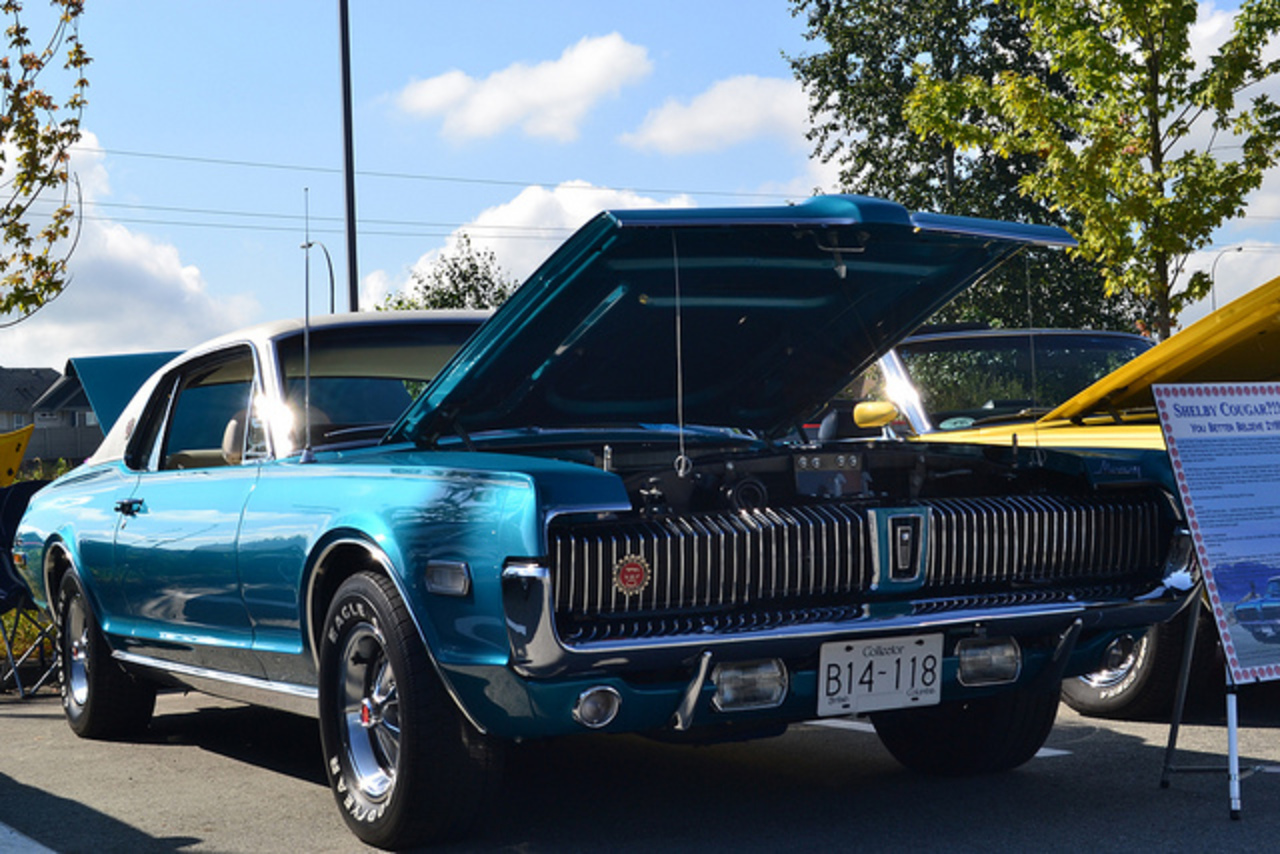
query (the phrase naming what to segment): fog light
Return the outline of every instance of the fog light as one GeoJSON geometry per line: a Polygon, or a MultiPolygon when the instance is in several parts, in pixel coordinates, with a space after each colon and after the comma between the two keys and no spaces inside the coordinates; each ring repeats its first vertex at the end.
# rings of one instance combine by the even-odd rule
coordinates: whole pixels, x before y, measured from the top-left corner
{"type": "Polygon", "coordinates": [[[1006,683],[1015,681],[1020,673],[1021,665],[1020,649],[1015,639],[1010,638],[967,638],[957,642],[956,653],[959,663],[959,680],[962,685],[973,686],[1006,683]]]}
{"type": "Polygon", "coordinates": [[[1110,643],[1104,651],[1102,665],[1102,670],[1118,670],[1125,666],[1132,657],[1136,644],[1135,639],[1130,635],[1123,635],[1110,643]]]}
{"type": "Polygon", "coordinates": [[[621,696],[614,688],[606,686],[597,686],[586,691],[578,697],[573,712],[574,719],[579,723],[591,729],[603,728],[614,720],[620,708],[621,696]]]}
{"type": "Polygon", "coordinates": [[[753,662],[719,664],[712,673],[712,681],[716,688],[712,706],[720,711],[735,711],[778,707],[787,695],[789,680],[786,668],[782,661],[777,658],[753,662]]]}

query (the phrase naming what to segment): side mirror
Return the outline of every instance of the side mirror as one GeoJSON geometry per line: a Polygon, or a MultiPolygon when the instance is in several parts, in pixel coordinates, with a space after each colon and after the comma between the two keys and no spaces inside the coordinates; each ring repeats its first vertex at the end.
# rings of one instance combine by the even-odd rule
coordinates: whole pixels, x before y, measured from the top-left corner
{"type": "Polygon", "coordinates": [[[884,401],[864,401],[856,404],[853,411],[854,422],[860,428],[878,428],[883,427],[899,419],[901,414],[897,406],[892,403],[884,401]]]}

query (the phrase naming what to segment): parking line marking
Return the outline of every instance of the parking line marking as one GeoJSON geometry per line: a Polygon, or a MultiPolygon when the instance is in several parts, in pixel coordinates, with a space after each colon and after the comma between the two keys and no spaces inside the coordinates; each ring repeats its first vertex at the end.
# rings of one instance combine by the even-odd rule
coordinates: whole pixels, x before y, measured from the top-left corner
{"type": "Polygon", "coordinates": [[[58,853],[36,842],[3,823],[0,823],[0,849],[11,854],[56,854],[58,853]]]}
{"type": "Polygon", "coordinates": [[[869,722],[844,718],[831,719],[814,720],[806,722],[812,725],[840,729],[844,729],[875,734],[874,726],[869,722]]]}

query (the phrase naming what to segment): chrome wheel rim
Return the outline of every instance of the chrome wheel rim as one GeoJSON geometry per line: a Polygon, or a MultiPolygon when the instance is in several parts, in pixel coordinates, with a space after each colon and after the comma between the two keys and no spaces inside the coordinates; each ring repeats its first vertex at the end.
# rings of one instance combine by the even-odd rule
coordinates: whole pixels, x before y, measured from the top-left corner
{"type": "Polygon", "coordinates": [[[68,695],[72,702],[77,706],[83,706],[87,701],[89,692],[88,671],[89,625],[82,597],[76,594],[68,603],[65,629],[67,639],[63,648],[64,659],[63,663],[68,695]]]}
{"type": "Polygon", "coordinates": [[[386,655],[384,640],[375,627],[362,622],[349,633],[343,648],[337,675],[340,719],[339,733],[355,787],[368,798],[375,801],[385,798],[394,787],[400,751],[400,709],[395,673],[386,655]]]}
{"type": "Polygon", "coordinates": [[[1117,667],[1104,669],[1078,677],[1080,681],[1094,689],[1105,690],[1116,687],[1125,681],[1130,675],[1136,663],[1144,652],[1147,639],[1145,635],[1135,643],[1131,652],[1117,667]]]}

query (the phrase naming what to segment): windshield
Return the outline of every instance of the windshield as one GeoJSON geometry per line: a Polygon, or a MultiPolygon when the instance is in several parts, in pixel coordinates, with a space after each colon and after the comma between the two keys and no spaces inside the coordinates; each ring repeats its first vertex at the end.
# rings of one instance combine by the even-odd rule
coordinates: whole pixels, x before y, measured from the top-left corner
{"type": "MultiPolygon", "coordinates": [[[[310,332],[310,366],[309,411],[313,446],[380,437],[479,326],[481,321],[450,319],[319,329],[310,332]]],[[[281,380],[287,404],[298,415],[304,411],[308,395],[303,334],[299,333],[281,341],[277,346],[282,373],[281,380]]],[[[302,446],[302,417],[296,417],[292,440],[294,447],[302,446]]]]}
{"type": "Polygon", "coordinates": [[[1151,347],[1151,340],[1123,333],[1059,331],[1051,332],[995,334],[984,333],[926,336],[906,340],[895,350],[935,430],[961,430],[983,421],[1043,414],[1151,347]]]}

